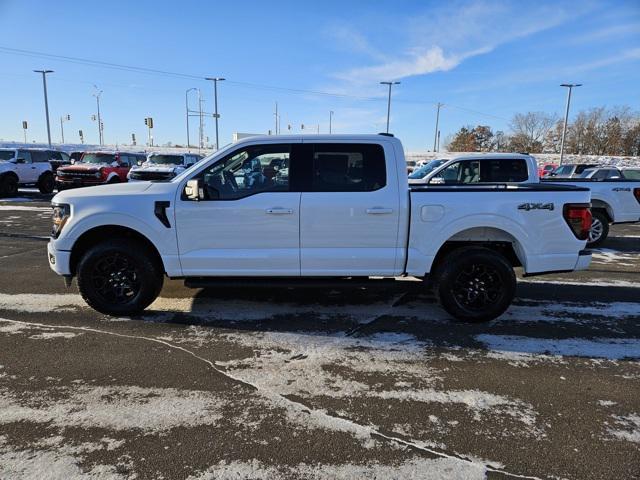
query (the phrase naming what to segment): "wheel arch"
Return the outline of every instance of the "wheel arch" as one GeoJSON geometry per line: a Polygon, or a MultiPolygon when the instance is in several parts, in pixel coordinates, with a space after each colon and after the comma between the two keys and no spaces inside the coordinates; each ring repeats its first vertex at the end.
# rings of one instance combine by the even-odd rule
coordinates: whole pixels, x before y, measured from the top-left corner
{"type": "Polygon", "coordinates": [[[526,261],[525,252],[519,240],[511,234],[506,231],[496,227],[472,227],[460,231],[452,235],[441,245],[434,258],[430,271],[433,272],[441,265],[446,256],[452,252],[461,248],[474,246],[486,248],[499,253],[504,256],[513,267],[523,266],[526,261]]]}
{"type": "Polygon", "coordinates": [[[609,203],[604,200],[600,199],[592,199],[591,202],[592,206],[592,210],[598,210],[603,211],[606,215],[610,223],[614,221],[614,210],[609,203]]]}
{"type": "Polygon", "coordinates": [[[149,252],[157,263],[161,268],[163,272],[167,272],[164,263],[158,249],[148,237],[136,230],[132,228],[119,225],[101,225],[90,229],[86,231],[75,241],[71,250],[70,263],[70,270],[72,275],[76,274],[78,264],[84,253],[88,251],[92,246],[96,245],[106,238],[127,238],[134,239],[145,245],[145,251],[149,252]]]}

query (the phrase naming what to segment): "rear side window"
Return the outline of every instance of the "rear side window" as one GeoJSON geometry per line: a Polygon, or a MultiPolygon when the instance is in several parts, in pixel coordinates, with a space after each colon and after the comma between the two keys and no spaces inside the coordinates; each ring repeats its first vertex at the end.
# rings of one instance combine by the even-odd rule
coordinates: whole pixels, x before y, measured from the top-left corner
{"type": "Polygon", "coordinates": [[[44,151],[32,151],[31,153],[32,161],[35,163],[41,163],[48,162],[50,159],[50,152],[44,151]]]}
{"type": "Polygon", "coordinates": [[[49,159],[54,160],[62,160],[62,156],[61,156],[60,152],[52,151],[50,151],[46,153],[48,153],[49,159]]]}
{"type": "Polygon", "coordinates": [[[528,178],[527,165],[525,159],[501,159],[499,160],[485,160],[481,161],[480,172],[480,182],[525,182],[528,178]]]}
{"type": "Polygon", "coordinates": [[[375,144],[314,144],[313,149],[312,182],[310,190],[318,192],[360,192],[373,191],[383,188],[386,184],[386,169],[384,151],[381,145],[375,144]]]}

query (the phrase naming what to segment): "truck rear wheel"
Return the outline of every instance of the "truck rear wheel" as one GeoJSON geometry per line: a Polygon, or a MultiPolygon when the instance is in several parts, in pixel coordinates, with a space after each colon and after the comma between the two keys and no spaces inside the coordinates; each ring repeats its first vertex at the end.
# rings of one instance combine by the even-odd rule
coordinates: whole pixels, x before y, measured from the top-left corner
{"type": "Polygon", "coordinates": [[[605,213],[599,210],[594,210],[592,213],[592,223],[588,238],[587,245],[589,247],[596,247],[603,243],[608,236],[609,230],[609,221],[605,213]]]}
{"type": "Polygon", "coordinates": [[[18,178],[12,173],[0,176],[0,197],[11,197],[17,195],[18,189],[18,178]]]}
{"type": "Polygon", "coordinates": [[[516,278],[512,267],[505,257],[490,249],[479,247],[466,247],[454,251],[441,260],[440,267],[436,269],[435,292],[443,308],[456,319],[468,322],[482,322],[495,319],[507,310],[515,295],[516,285],[516,278]]]}
{"type": "Polygon", "coordinates": [[[145,247],[137,241],[126,239],[115,239],[102,242],[90,248],[82,257],[77,268],[77,281],[80,294],[89,306],[102,313],[110,315],[134,315],[140,313],[156,299],[160,292],[163,282],[163,275],[162,268],[152,256],[145,252],[145,247]]]}
{"type": "Polygon", "coordinates": [[[50,172],[44,172],[40,177],[37,182],[37,186],[41,194],[48,194],[52,193],[55,187],[55,180],[53,174],[50,172]]]}

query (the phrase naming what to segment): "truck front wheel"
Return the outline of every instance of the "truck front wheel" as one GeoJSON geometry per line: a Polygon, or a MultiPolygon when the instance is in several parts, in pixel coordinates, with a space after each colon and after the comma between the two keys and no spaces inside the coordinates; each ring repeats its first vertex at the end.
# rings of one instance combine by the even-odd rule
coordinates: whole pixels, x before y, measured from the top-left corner
{"type": "Polygon", "coordinates": [[[12,173],[0,176],[0,197],[11,197],[16,195],[18,191],[18,178],[12,173]]]}
{"type": "Polygon", "coordinates": [[[466,247],[454,251],[441,260],[440,267],[436,269],[435,292],[443,308],[456,319],[469,322],[482,322],[491,320],[496,318],[506,311],[514,298],[516,287],[516,278],[512,267],[505,257],[490,249],[479,247],[466,247]]]}
{"type": "Polygon", "coordinates": [[[40,177],[37,182],[37,186],[41,194],[49,194],[53,192],[55,187],[55,178],[51,172],[44,172],[40,177]]]}
{"type": "Polygon", "coordinates": [[[102,313],[110,315],[134,315],[140,313],[156,299],[160,292],[163,282],[163,275],[162,268],[154,258],[146,252],[145,246],[134,240],[124,239],[105,240],[91,248],[81,257],[77,270],[77,281],[80,294],[89,306],[102,313]]]}

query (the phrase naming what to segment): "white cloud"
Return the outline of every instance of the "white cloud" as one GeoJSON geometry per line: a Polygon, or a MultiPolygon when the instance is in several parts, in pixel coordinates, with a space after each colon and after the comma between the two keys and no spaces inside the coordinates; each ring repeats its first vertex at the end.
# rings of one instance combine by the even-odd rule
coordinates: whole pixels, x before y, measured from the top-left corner
{"type": "MultiPolygon", "coordinates": [[[[362,92],[362,87],[375,85],[382,80],[397,80],[408,77],[452,70],[466,59],[491,52],[501,45],[556,27],[590,9],[590,5],[537,5],[503,2],[487,2],[480,0],[473,0],[464,3],[455,2],[420,15],[414,15],[397,24],[397,30],[404,33],[404,44],[393,51],[379,52],[372,48],[366,37],[354,29],[343,25],[333,31],[335,40],[349,44],[354,52],[367,54],[375,61],[370,65],[366,65],[335,73],[333,77],[346,83],[341,89],[362,92]]],[[[373,94],[381,96],[383,92],[379,91],[373,94]]]]}

